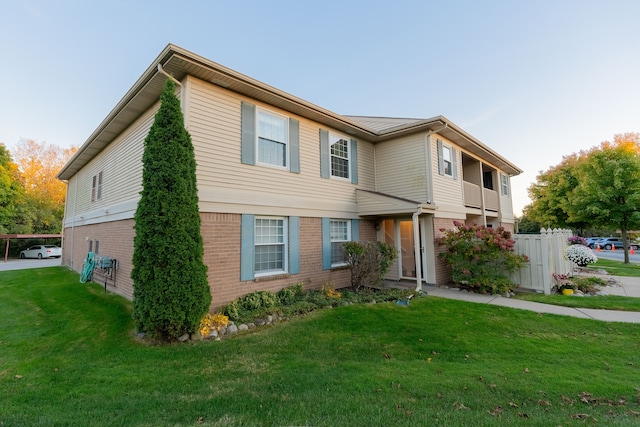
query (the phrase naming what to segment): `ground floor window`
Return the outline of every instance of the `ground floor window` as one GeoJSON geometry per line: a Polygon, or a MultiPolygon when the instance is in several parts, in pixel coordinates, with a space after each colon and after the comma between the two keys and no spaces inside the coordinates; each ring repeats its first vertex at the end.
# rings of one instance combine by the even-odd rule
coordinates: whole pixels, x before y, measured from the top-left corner
{"type": "Polygon", "coordinates": [[[274,217],[255,217],[255,259],[254,270],[256,275],[273,273],[286,271],[287,235],[286,219],[274,217]]]}
{"type": "Polygon", "coordinates": [[[331,247],[332,259],[331,257],[332,266],[343,265],[347,262],[343,248],[344,243],[351,240],[351,229],[350,220],[337,220],[331,219],[331,247]]]}

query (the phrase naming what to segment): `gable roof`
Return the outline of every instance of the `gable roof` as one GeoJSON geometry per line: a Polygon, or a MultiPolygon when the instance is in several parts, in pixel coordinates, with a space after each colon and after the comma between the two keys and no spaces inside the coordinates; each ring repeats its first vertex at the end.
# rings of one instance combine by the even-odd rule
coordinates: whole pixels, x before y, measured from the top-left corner
{"type": "Polygon", "coordinates": [[[76,173],[140,116],[159,100],[166,77],[159,68],[163,69],[179,81],[189,75],[293,113],[358,138],[376,143],[416,132],[435,131],[470,152],[492,163],[510,175],[518,175],[522,170],[442,116],[426,119],[383,118],[340,115],[273,87],[174,45],[169,44],[152,63],[57,175],[59,179],[68,180],[76,173]]]}

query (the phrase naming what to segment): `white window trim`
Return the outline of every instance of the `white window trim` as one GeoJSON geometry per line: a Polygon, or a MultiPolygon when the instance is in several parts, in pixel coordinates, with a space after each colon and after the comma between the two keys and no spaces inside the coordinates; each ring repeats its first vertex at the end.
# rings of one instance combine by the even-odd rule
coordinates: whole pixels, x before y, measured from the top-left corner
{"type": "MultiPolygon", "coordinates": [[[[258,236],[255,230],[257,220],[264,219],[283,220],[283,240],[282,244],[283,248],[283,269],[263,271],[257,272],[254,264],[254,277],[263,277],[284,274],[288,274],[288,260],[289,256],[288,251],[288,217],[266,216],[255,216],[254,221],[254,236],[258,236]]],[[[254,257],[255,255],[255,248],[262,245],[254,241],[254,257]]],[[[263,244],[266,245],[271,245],[274,243],[263,244]]]]}
{"type": "Polygon", "coordinates": [[[269,167],[282,170],[290,170],[290,148],[289,141],[290,137],[289,132],[289,117],[260,107],[256,107],[255,120],[255,162],[257,165],[269,167]],[[285,147],[285,166],[277,165],[261,161],[260,156],[259,139],[260,141],[260,113],[271,115],[283,119],[285,123],[285,142],[275,141],[279,143],[284,143],[285,147]]]}
{"type": "Polygon", "coordinates": [[[509,198],[510,194],[509,177],[505,174],[500,173],[500,183],[502,195],[509,198]]]}
{"type": "MultiPolygon", "coordinates": [[[[331,228],[333,221],[341,221],[346,222],[347,237],[346,240],[334,240],[332,235],[330,241],[331,246],[334,243],[345,243],[351,241],[352,238],[351,233],[352,224],[350,219],[346,219],[330,218],[330,228],[331,228]]],[[[336,267],[344,266],[348,264],[346,261],[342,262],[334,263],[332,258],[331,268],[336,267]]]]}
{"type": "Polygon", "coordinates": [[[351,182],[352,170],[351,172],[352,165],[351,140],[347,137],[333,132],[329,132],[329,175],[331,179],[342,180],[342,181],[351,182]],[[333,164],[332,159],[334,156],[331,152],[331,148],[334,144],[340,140],[345,140],[347,143],[347,157],[346,159],[348,163],[348,176],[346,177],[337,176],[333,174],[333,164]]]}
{"type": "Polygon", "coordinates": [[[447,176],[453,178],[454,176],[454,168],[456,163],[453,158],[454,154],[453,147],[443,142],[442,145],[442,162],[443,168],[442,172],[444,176],[447,176]],[[450,169],[450,173],[447,173],[446,168],[445,150],[449,155],[450,169]]]}

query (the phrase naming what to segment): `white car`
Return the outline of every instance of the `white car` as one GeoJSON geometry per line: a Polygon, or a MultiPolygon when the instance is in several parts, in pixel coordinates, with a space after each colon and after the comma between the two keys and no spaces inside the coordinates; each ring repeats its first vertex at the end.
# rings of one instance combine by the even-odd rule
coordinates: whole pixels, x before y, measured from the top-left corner
{"type": "Polygon", "coordinates": [[[53,257],[57,258],[61,257],[61,248],[55,245],[34,245],[27,249],[20,252],[20,259],[31,258],[36,258],[40,259],[53,257]]]}

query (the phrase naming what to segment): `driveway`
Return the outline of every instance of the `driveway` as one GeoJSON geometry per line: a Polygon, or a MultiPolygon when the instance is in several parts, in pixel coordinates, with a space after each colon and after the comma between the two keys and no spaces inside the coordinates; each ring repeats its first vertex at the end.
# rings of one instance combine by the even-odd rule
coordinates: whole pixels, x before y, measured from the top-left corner
{"type": "Polygon", "coordinates": [[[18,270],[23,269],[37,268],[57,266],[61,266],[61,258],[52,258],[48,259],[8,259],[6,263],[4,260],[0,260],[0,271],[18,270]]]}

